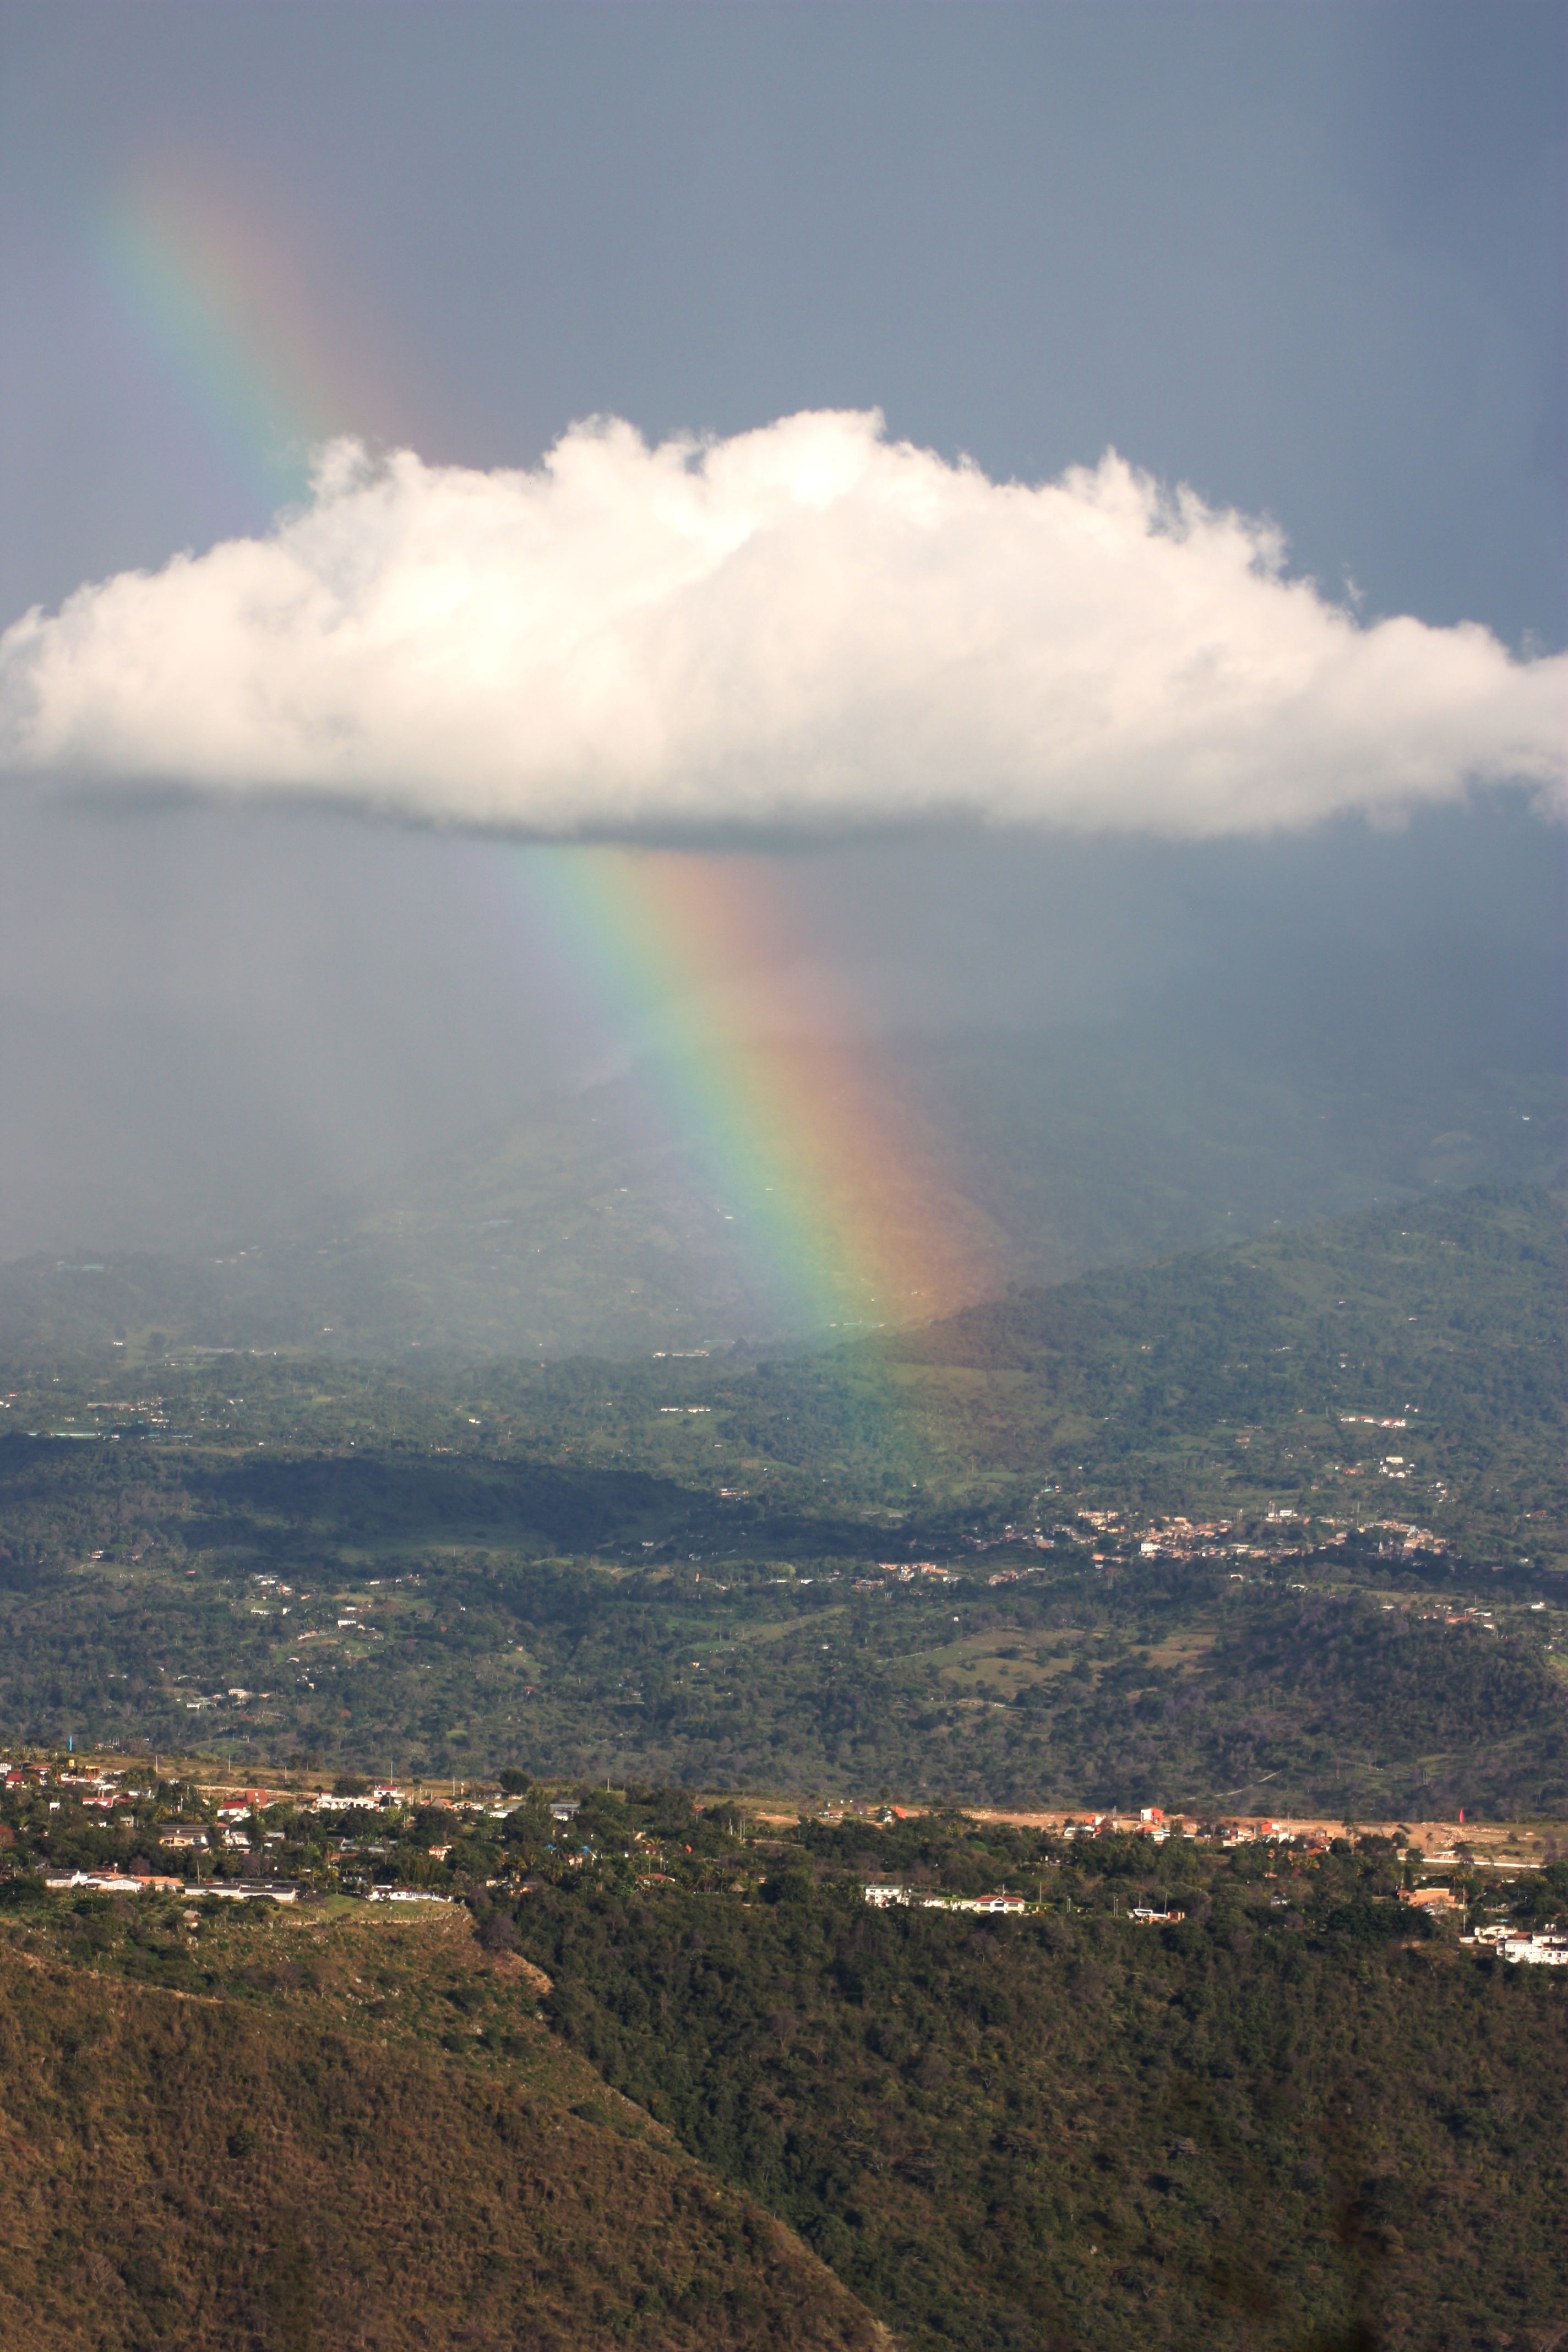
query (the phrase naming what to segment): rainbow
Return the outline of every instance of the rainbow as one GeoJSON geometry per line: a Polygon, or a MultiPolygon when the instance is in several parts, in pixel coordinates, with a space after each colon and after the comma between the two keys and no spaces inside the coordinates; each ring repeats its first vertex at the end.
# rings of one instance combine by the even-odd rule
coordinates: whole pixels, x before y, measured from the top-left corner
{"type": "Polygon", "coordinates": [[[311,449],[336,434],[362,425],[367,410],[352,368],[335,362],[308,293],[280,243],[210,186],[196,189],[167,173],[126,187],[98,221],[91,243],[100,280],[125,329],[159,369],[187,428],[195,431],[243,488],[263,518],[308,494],[311,449]]]}
{"type": "MultiPolygon", "coordinates": [[[[802,961],[798,870],[810,861],[582,845],[490,845],[476,851],[498,919],[547,938],[554,964],[613,1032],[655,1103],[665,1133],[696,1159],[719,1215],[734,1225],[768,1308],[792,1328],[850,1328],[926,1320],[994,1287],[990,1230],[953,1180],[939,1139],[851,1042],[854,1009],[840,980],[836,1001],[803,1009],[790,982],[802,961]]],[[[369,414],[285,250],[216,191],[168,178],[128,190],[103,222],[97,250],[110,290],[194,419],[268,514],[307,492],[310,447],[369,414]]]]}
{"type": "Polygon", "coordinates": [[[873,1058],[845,1035],[847,1003],[803,1005],[792,978],[801,961],[795,861],[749,856],[612,848],[597,845],[507,851],[509,877],[532,928],[548,930],[557,957],[592,995],[656,1100],[665,1131],[695,1154],[721,1215],[738,1225],[763,1296],[791,1325],[844,1329],[929,1319],[988,1290],[992,1234],[954,1179],[942,1139],[907,1101],[893,1097],[873,1058]]]}

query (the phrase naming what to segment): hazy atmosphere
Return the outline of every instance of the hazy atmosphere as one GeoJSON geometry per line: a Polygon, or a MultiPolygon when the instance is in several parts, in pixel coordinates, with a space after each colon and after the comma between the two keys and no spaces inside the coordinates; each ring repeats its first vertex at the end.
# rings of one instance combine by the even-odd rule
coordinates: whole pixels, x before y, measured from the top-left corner
{"type": "MultiPolygon", "coordinates": [[[[9,1255],[227,1244],[407,1210],[556,1224],[561,1187],[638,1185],[651,1150],[708,1214],[746,1223],[737,1138],[766,1052],[835,1057],[798,1083],[875,1103],[861,1153],[926,1156],[943,1226],[970,1231],[959,1291],[1480,1176],[1548,1173],[1563,1143],[1563,28],[1551,9],[162,7],[5,12],[3,260],[13,326],[0,484],[0,1250],[9,1255]]],[[[848,1176],[821,1159],[789,1180],[823,1196],[848,1176]]],[[[592,1314],[551,1342],[618,1338],[592,1314]]],[[[738,1325],[773,1310],[742,1284],[738,1325]]]]}
{"type": "Polygon", "coordinates": [[[5,0],[0,9],[0,2344],[85,2352],[1568,2352],[1568,13],[1526,0],[5,0]]]}

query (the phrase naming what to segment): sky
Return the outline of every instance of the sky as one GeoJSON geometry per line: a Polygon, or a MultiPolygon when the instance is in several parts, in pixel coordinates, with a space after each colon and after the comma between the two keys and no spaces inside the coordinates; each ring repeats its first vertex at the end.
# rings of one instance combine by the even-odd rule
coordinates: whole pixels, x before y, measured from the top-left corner
{"type": "Polygon", "coordinates": [[[83,5],[0,7],[0,258],[13,345],[0,401],[0,1253],[175,1237],[384,1172],[638,1050],[630,1002],[722,999],[727,1028],[1013,1032],[1159,1006],[1174,973],[1201,968],[1223,995],[1312,962],[1299,909],[1316,908],[1323,943],[1364,936],[1372,876],[1396,961],[1453,936],[1500,973],[1494,1059],[1550,1031],[1563,836],[1564,22],[1533,5],[83,5]],[[565,836],[765,866],[770,919],[721,954],[674,953],[665,902],[644,973],[604,983],[605,898],[587,912],[565,836]]]}

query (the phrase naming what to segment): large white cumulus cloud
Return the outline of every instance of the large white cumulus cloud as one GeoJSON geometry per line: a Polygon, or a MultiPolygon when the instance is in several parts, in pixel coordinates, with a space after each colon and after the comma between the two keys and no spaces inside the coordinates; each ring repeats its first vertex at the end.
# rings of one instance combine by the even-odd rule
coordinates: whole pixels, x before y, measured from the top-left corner
{"type": "Polygon", "coordinates": [[[322,456],[312,501],[269,533],[80,589],[54,617],[31,613],[0,639],[0,756],[13,771],[221,792],[322,794],[441,821],[557,834],[851,823],[964,812],[1003,822],[1200,835],[1304,824],[1338,811],[1398,812],[1488,780],[1523,780],[1562,804],[1565,658],[1518,662],[1481,627],[1433,628],[1405,617],[1368,625],[1284,572],[1282,544],[1268,526],[1163,490],[1116,457],[1039,488],[1004,483],[885,436],[877,415],[802,414],[724,442],[650,446],[617,421],[574,427],[536,471],[477,472],[336,445],[322,456]]]}

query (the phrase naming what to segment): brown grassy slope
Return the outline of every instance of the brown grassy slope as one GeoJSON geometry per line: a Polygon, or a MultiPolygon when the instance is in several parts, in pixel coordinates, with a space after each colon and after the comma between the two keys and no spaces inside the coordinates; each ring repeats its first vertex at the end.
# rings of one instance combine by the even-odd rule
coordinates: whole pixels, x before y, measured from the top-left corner
{"type": "Polygon", "coordinates": [[[655,2139],[624,2137],[587,2069],[544,2091],[406,2043],[387,2043],[302,2012],[130,1986],[111,1976],[4,1954],[0,1974],[0,2343],[48,2352],[435,2352],[449,2347],[561,2352],[625,2341],[654,2352],[718,2347],[868,2347],[889,2341],[830,2273],[763,2211],[655,2139]],[[576,2115],[561,2093],[575,2085],[597,2109],[576,2115]]]}

